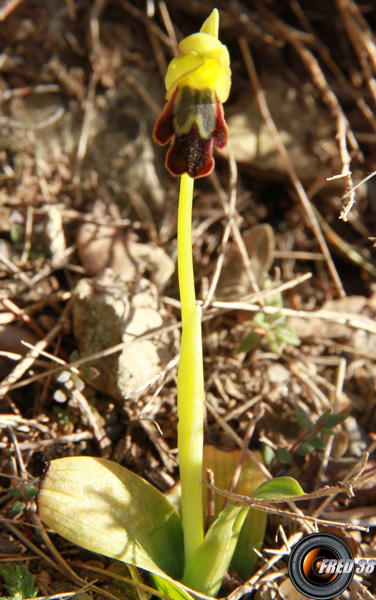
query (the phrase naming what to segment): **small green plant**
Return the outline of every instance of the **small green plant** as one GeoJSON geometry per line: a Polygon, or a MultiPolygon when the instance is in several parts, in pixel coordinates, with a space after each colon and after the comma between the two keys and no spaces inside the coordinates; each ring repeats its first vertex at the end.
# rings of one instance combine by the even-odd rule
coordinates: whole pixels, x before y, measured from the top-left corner
{"type": "Polygon", "coordinates": [[[13,516],[16,516],[22,512],[26,506],[26,501],[35,497],[37,493],[37,488],[34,486],[27,486],[23,491],[18,488],[8,488],[7,493],[14,497],[14,501],[11,506],[11,511],[13,516]]]}
{"type": "Polygon", "coordinates": [[[300,431],[295,441],[289,449],[280,447],[275,451],[269,447],[264,450],[264,460],[269,467],[277,468],[279,465],[288,463],[293,460],[294,455],[302,456],[306,456],[316,450],[321,451],[325,450],[325,443],[322,437],[324,435],[335,435],[334,427],[340,424],[346,419],[348,415],[344,413],[334,413],[329,409],[325,412],[313,422],[305,410],[299,406],[297,408],[297,421],[300,427],[300,431]]]}
{"type": "MultiPolygon", "coordinates": [[[[259,345],[262,339],[266,340],[272,353],[280,354],[288,343],[296,346],[301,343],[293,327],[287,321],[281,310],[278,310],[272,314],[267,313],[261,310],[255,314],[253,321],[256,328],[242,339],[237,349],[238,352],[249,352],[259,345]]],[[[265,298],[265,306],[270,306],[282,309],[283,305],[282,294],[276,292],[265,298]]],[[[268,288],[268,285],[263,286],[268,288]]]]}
{"type": "Polygon", "coordinates": [[[329,409],[326,411],[313,423],[307,413],[299,406],[297,408],[297,421],[301,428],[300,434],[290,450],[290,452],[295,452],[300,456],[304,456],[315,450],[323,451],[325,448],[325,444],[322,438],[322,434],[333,435],[336,433],[332,428],[341,423],[346,419],[348,415],[343,413],[334,413],[329,409]]]}
{"type": "MultiPolygon", "coordinates": [[[[203,448],[204,386],[201,329],[201,308],[196,302],[194,283],[191,228],[194,179],[209,174],[214,165],[212,147],[222,148],[227,142],[227,130],[223,115],[222,103],[227,99],[231,82],[228,50],[218,39],[219,16],[215,8],[198,33],[186,37],[179,45],[179,53],[171,62],[166,75],[167,104],[155,127],[154,138],[161,144],[172,143],[167,155],[166,166],[173,175],[181,176],[178,216],[178,271],[182,318],[181,352],[178,375],[178,447],[181,488],[180,500],[181,514],[170,500],[142,478],[117,464],[104,459],[85,457],[62,458],[51,462],[41,483],[38,504],[40,518],[51,528],[69,540],[85,548],[147,571],[151,574],[157,589],[174,600],[192,600],[196,591],[212,596],[217,594],[230,563],[245,577],[249,577],[255,558],[252,547],[261,548],[265,525],[264,517],[253,517],[248,507],[231,504],[222,509],[219,501],[213,523],[205,532],[203,502],[203,469],[211,451],[203,448]]],[[[275,495],[275,480],[261,483],[264,478],[252,464],[245,469],[245,492],[256,497],[269,498],[275,495]]],[[[215,483],[227,487],[239,456],[215,458],[215,483]]],[[[293,478],[279,478],[278,497],[301,495],[303,491],[293,478]]]]}
{"type": "Polygon", "coordinates": [[[30,574],[26,566],[22,564],[14,566],[4,565],[0,565],[0,575],[3,580],[5,589],[9,595],[7,598],[0,598],[0,600],[23,600],[29,598],[33,598],[37,595],[38,589],[34,587],[34,576],[30,574]]]}
{"type": "Polygon", "coordinates": [[[16,223],[11,225],[10,230],[10,237],[11,241],[15,248],[16,247],[21,247],[24,241],[25,234],[24,233],[24,228],[20,225],[16,223]]]}
{"type": "MultiPolygon", "coordinates": [[[[23,249],[24,242],[25,238],[25,230],[24,226],[17,223],[11,225],[9,234],[12,245],[15,252],[13,258],[16,262],[18,260],[23,249]]],[[[41,242],[37,240],[31,246],[28,256],[30,260],[35,260],[42,256],[45,256],[46,254],[45,250],[41,242]]]]}
{"type": "Polygon", "coordinates": [[[53,415],[54,413],[56,417],[59,425],[59,427],[64,434],[68,434],[73,433],[74,429],[74,425],[79,421],[77,415],[73,414],[69,408],[65,408],[61,406],[53,406],[52,409],[53,415]]]}

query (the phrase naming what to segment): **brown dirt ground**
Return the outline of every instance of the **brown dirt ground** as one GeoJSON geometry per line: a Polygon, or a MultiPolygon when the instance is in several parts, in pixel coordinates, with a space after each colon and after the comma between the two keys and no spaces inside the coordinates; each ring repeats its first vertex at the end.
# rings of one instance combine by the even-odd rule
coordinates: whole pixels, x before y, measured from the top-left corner
{"type": "MultiPolygon", "coordinates": [[[[194,257],[198,297],[205,305],[204,346],[207,409],[206,440],[228,449],[239,446],[248,434],[250,449],[290,450],[291,462],[276,461],[269,467],[274,474],[295,476],[306,492],[351,479],[355,495],[337,494],[304,506],[304,513],[326,520],[318,528],[343,536],[358,556],[376,557],[374,455],[376,440],[375,382],[376,312],[375,278],[376,180],[361,181],[375,170],[376,118],[376,10],[372,3],[349,0],[244,2],[219,0],[221,40],[229,46],[234,84],[226,107],[232,152],[216,156],[215,174],[197,182],[193,219],[194,257]],[[350,415],[330,436],[321,436],[326,448],[302,456],[298,446],[309,434],[297,424],[297,406],[315,422],[328,409],[350,415]],[[286,283],[280,317],[295,330],[301,345],[282,344],[273,353],[273,306],[256,291],[265,281],[277,288],[286,283]],[[253,330],[261,337],[252,351],[236,353],[240,341],[253,330]],[[260,311],[270,316],[264,329],[254,314],[260,311]],[[210,286],[221,269],[217,287],[210,286]],[[362,469],[368,476],[355,482],[362,469]]],[[[36,531],[31,500],[23,512],[14,516],[14,498],[6,490],[36,485],[46,461],[63,456],[86,455],[110,457],[166,491],[176,480],[176,368],[177,342],[174,338],[169,359],[160,360],[159,376],[135,396],[129,380],[119,393],[92,379],[103,367],[94,362],[66,380],[56,378],[56,358],[69,363],[90,354],[72,325],[72,296],[83,277],[95,288],[102,269],[111,266],[119,278],[129,305],[135,307],[136,282],[148,280],[166,325],[178,332],[179,310],[176,274],[176,219],[178,184],[163,168],[165,150],[152,142],[152,126],[164,103],[163,74],[180,38],[196,31],[215,5],[211,2],[87,0],[5,0],[0,7],[0,97],[2,109],[0,117],[0,357],[1,499],[0,562],[27,565],[41,596],[82,589],[36,531]],[[23,339],[49,354],[36,353],[21,344],[23,339]]],[[[56,550],[80,577],[97,583],[80,596],[101,597],[100,588],[121,599],[126,592],[102,574],[85,572],[79,562],[107,569],[108,559],[94,557],[52,534],[56,550]]],[[[242,591],[258,599],[282,597],[288,555],[263,552],[252,580],[242,591]]],[[[292,541],[309,526],[284,516],[270,518],[264,548],[285,551],[284,539],[292,541]]],[[[372,598],[376,592],[375,579],[364,576],[351,586],[351,598],[372,598]]],[[[220,595],[228,595],[240,582],[230,574],[220,595]]],[[[158,330],[148,350],[159,351],[158,330]]],[[[285,327],[281,341],[293,341],[285,327]]]]}

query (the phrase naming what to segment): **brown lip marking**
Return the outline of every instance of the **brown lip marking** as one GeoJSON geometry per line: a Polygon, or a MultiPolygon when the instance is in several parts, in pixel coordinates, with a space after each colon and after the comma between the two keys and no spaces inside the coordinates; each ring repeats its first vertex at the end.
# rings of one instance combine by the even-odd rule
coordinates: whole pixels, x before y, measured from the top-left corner
{"type": "Polygon", "coordinates": [[[37,507],[37,514],[39,514],[39,495],[43,488],[43,485],[48,474],[51,465],[51,461],[47,461],[45,464],[43,472],[38,485],[38,491],[36,496],[35,499],[37,507]]]}
{"type": "Polygon", "coordinates": [[[154,129],[153,136],[155,141],[162,146],[166,145],[168,143],[175,133],[175,130],[173,124],[174,108],[175,99],[177,92],[176,90],[165,107],[162,113],[158,118],[154,129]]]}
{"type": "Polygon", "coordinates": [[[188,134],[175,136],[172,144],[168,151],[165,164],[170,173],[175,176],[180,176],[184,173],[188,173],[190,177],[195,178],[202,177],[209,174],[212,170],[214,166],[214,160],[212,154],[212,149],[213,143],[212,138],[206,140],[200,136],[197,125],[195,123],[188,134]]]}
{"type": "Polygon", "coordinates": [[[213,145],[218,149],[222,149],[227,144],[228,132],[224,117],[222,105],[215,94],[210,89],[204,90],[196,90],[185,86],[178,97],[176,89],[156,123],[154,130],[154,140],[161,145],[165,145],[171,140],[171,144],[166,157],[166,167],[173,176],[180,176],[185,173],[194,178],[204,177],[210,173],[214,166],[213,145]],[[193,122],[189,131],[184,134],[185,124],[193,117],[193,122]],[[201,128],[197,127],[200,119],[201,128]]]}

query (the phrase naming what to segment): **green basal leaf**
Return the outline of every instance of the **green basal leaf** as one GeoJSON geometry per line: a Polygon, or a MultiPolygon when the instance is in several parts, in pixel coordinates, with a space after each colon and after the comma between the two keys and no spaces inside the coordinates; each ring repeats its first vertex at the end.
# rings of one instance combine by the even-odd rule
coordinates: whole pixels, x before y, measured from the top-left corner
{"type": "Polygon", "coordinates": [[[220,514],[208,531],[203,542],[196,551],[186,566],[184,571],[183,582],[190,587],[197,591],[214,597],[218,593],[225,574],[230,564],[238,539],[240,531],[248,512],[249,508],[247,507],[230,504],[220,514]]]}
{"type": "MultiPolygon", "coordinates": [[[[244,579],[248,579],[251,575],[258,557],[253,548],[261,550],[265,534],[267,519],[267,513],[251,509],[246,517],[240,533],[231,564],[238,574],[244,579]]],[[[215,485],[220,488],[225,489],[229,488],[233,473],[240,457],[241,450],[225,451],[211,445],[204,445],[204,469],[209,468],[213,471],[215,485]]],[[[239,479],[234,491],[239,494],[251,496],[253,491],[266,479],[262,470],[252,460],[250,456],[246,456],[243,462],[239,479]]],[[[224,501],[224,497],[215,494],[215,517],[217,517],[222,509],[224,501]]],[[[207,508],[207,491],[204,486],[204,507],[207,508]]],[[[262,464],[261,456],[254,451],[253,455],[262,464]]]]}
{"type": "Polygon", "coordinates": [[[38,509],[40,518],[49,527],[70,541],[86,549],[124,562],[164,577],[170,576],[177,579],[181,578],[184,566],[182,525],[180,517],[162,493],[140,477],[115,463],[104,459],[85,457],[71,457],[52,461],[41,483],[38,499],[38,509]]]}
{"type": "Polygon", "coordinates": [[[242,339],[239,344],[236,351],[239,353],[242,352],[248,352],[254,349],[259,343],[260,339],[260,335],[253,331],[252,331],[242,339]]]}
{"type": "Polygon", "coordinates": [[[189,593],[180,583],[169,578],[163,577],[157,575],[152,573],[151,576],[153,580],[158,591],[167,596],[172,600],[192,600],[197,598],[194,595],[189,593]]]}
{"type": "Polygon", "coordinates": [[[291,496],[299,496],[305,494],[298,482],[294,479],[288,476],[274,478],[263,483],[251,494],[253,498],[267,499],[288,497],[291,496]]]}
{"type": "Polygon", "coordinates": [[[302,429],[303,428],[308,429],[309,431],[313,433],[316,431],[315,428],[308,415],[299,405],[297,408],[297,417],[298,423],[302,429]]]}
{"type": "MultiPolygon", "coordinates": [[[[261,550],[264,538],[267,519],[267,514],[250,508],[245,519],[239,535],[234,554],[230,564],[243,579],[248,579],[251,575],[258,557],[254,549],[261,550]]],[[[215,484],[220,488],[228,489],[235,468],[240,456],[240,450],[226,451],[219,449],[212,445],[205,445],[203,460],[204,471],[203,476],[206,480],[206,469],[213,471],[215,484]]],[[[250,496],[260,483],[265,480],[265,475],[250,457],[246,456],[243,462],[239,480],[234,492],[244,495],[250,496]]],[[[169,501],[180,511],[179,485],[175,485],[167,494],[169,501]]],[[[217,493],[214,498],[215,506],[215,518],[220,514],[225,499],[217,493]]],[[[207,510],[208,489],[203,485],[203,497],[204,511],[207,510]]],[[[259,453],[252,454],[262,463],[259,453]]],[[[208,577],[213,577],[209,572],[208,577]]]]}
{"type": "Polygon", "coordinates": [[[245,580],[249,579],[253,572],[258,558],[258,555],[253,548],[260,551],[264,540],[267,521],[267,513],[259,511],[254,509],[250,509],[245,519],[239,535],[238,541],[235,550],[231,563],[239,576],[245,580]]]}

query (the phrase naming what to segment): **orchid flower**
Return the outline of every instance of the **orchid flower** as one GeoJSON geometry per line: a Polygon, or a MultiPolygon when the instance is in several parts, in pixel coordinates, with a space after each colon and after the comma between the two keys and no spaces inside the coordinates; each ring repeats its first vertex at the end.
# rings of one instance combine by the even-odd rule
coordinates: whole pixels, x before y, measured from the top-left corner
{"type": "Polygon", "coordinates": [[[172,138],[172,144],[167,154],[166,165],[171,174],[181,177],[178,218],[178,271],[182,318],[182,330],[181,351],[178,376],[178,444],[185,555],[187,564],[204,539],[202,496],[203,426],[204,412],[204,384],[201,327],[201,307],[196,304],[192,251],[192,238],[191,231],[194,178],[202,177],[209,174],[215,165],[212,154],[213,144],[218,148],[223,148],[227,141],[227,129],[223,116],[222,102],[228,98],[231,82],[228,49],[218,40],[219,18],[218,12],[215,8],[198,32],[180,41],[178,55],[170,62],[165,79],[168,102],[154,129],[154,139],[164,146],[172,138]]]}
{"type": "Polygon", "coordinates": [[[172,138],[172,143],[167,155],[166,166],[172,175],[179,176],[186,172],[192,179],[209,175],[215,164],[212,154],[213,142],[217,149],[222,149],[226,144],[228,135],[222,105],[228,99],[231,83],[231,77],[229,53],[227,47],[218,40],[219,16],[216,8],[204,23],[200,31],[183,39],[178,46],[179,52],[169,65],[165,79],[167,104],[162,114],[158,119],[154,131],[154,138],[160,145],[166,145],[172,138]]]}

